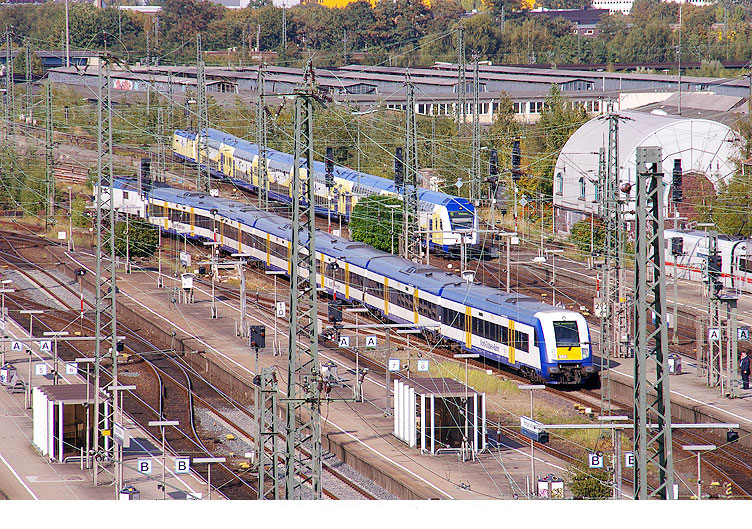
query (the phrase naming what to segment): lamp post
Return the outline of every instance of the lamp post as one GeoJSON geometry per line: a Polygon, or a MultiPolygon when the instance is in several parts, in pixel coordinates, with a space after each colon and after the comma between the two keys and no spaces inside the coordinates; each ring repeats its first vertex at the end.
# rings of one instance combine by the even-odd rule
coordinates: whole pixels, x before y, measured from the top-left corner
{"type": "Polygon", "coordinates": [[[165,427],[172,426],[178,426],[180,421],[157,420],[159,421],[148,421],[148,426],[153,427],[160,427],[161,432],[162,444],[162,480],[163,500],[166,500],[166,465],[165,442],[165,427]]]}
{"type": "Polygon", "coordinates": [[[356,355],[356,361],[355,372],[356,382],[354,386],[354,397],[356,401],[359,401],[360,395],[360,385],[359,381],[360,379],[359,356],[359,339],[358,318],[358,314],[361,313],[369,312],[369,309],[365,307],[353,307],[349,308],[345,308],[344,311],[350,313],[355,313],[356,339],[355,347],[356,355]]]}
{"type": "Polygon", "coordinates": [[[551,254],[552,258],[552,302],[555,306],[556,302],[556,296],[555,275],[556,268],[555,265],[555,257],[557,253],[563,253],[564,250],[560,249],[545,249],[545,254],[551,254]]]}
{"type": "Polygon", "coordinates": [[[54,331],[50,332],[45,332],[42,334],[46,337],[53,337],[54,342],[53,371],[53,385],[57,385],[58,381],[58,337],[68,336],[69,333],[66,331],[54,331]]]}
{"type": "Polygon", "coordinates": [[[477,359],[481,355],[472,353],[466,354],[454,354],[453,359],[464,359],[465,363],[465,387],[464,410],[464,419],[463,450],[463,459],[465,459],[465,452],[467,448],[469,433],[468,403],[469,396],[468,391],[468,359],[477,359]]]}
{"type": "MultiPolygon", "coordinates": [[[[117,422],[118,418],[120,421],[120,425],[124,427],[122,416],[123,416],[122,409],[123,392],[137,389],[135,385],[115,385],[105,388],[113,394],[113,422],[117,422]],[[120,393],[120,401],[118,404],[118,393],[120,393]]],[[[123,480],[123,449],[122,445],[118,444],[117,469],[116,489],[115,493],[117,498],[124,485],[123,480]]],[[[114,425],[112,427],[114,430],[114,425]]]]}
{"type": "Polygon", "coordinates": [[[224,457],[207,457],[203,458],[193,458],[192,464],[199,464],[206,463],[208,466],[207,480],[208,488],[208,494],[207,499],[211,500],[211,464],[216,463],[224,463],[227,459],[224,457]]]}
{"type": "MultiPolygon", "coordinates": [[[[32,350],[30,346],[27,351],[29,355],[28,370],[28,383],[26,387],[25,398],[25,406],[27,409],[31,407],[31,391],[32,369],[32,350]]],[[[34,314],[41,314],[45,311],[36,309],[27,309],[18,311],[21,314],[28,314],[30,318],[29,332],[30,338],[33,338],[33,320],[34,314]]]]}
{"type": "Polygon", "coordinates": [[[76,363],[86,363],[86,383],[87,387],[86,406],[86,468],[89,469],[90,465],[91,440],[90,433],[90,406],[91,408],[90,398],[89,364],[96,363],[96,358],[83,357],[85,358],[75,358],[76,363]]]}
{"type": "Polygon", "coordinates": [[[230,256],[240,259],[237,264],[240,283],[240,336],[245,337],[247,333],[246,302],[246,287],[244,265],[246,263],[245,259],[251,258],[252,256],[246,253],[234,253],[230,256]]]}
{"type": "Polygon", "coordinates": [[[390,210],[391,224],[390,238],[391,240],[391,253],[394,254],[394,218],[393,214],[395,209],[402,207],[400,204],[388,204],[384,206],[390,210]]]}
{"type": "Polygon", "coordinates": [[[212,247],[211,272],[211,279],[212,277],[211,286],[212,291],[211,294],[211,319],[217,319],[217,308],[215,302],[215,274],[217,262],[216,249],[221,243],[217,241],[206,241],[202,244],[212,247]]]}
{"type": "MultiPolygon", "coordinates": [[[[533,392],[536,390],[545,390],[546,386],[544,385],[539,385],[521,384],[523,385],[518,385],[518,389],[523,390],[530,390],[530,419],[534,421],[533,392]]],[[[535,469],[534,446],[534,442],[531,438],[530,444],[531,448],[531,490],[535,485],[536,482],[535,469]]]]}
{"type": "Polygon", "coordinates": [[[697,499],[700,500],[702,499],[701,488],[701,453],[716,450],[717,446],[715,445],[686,445],[681,448],[686,451],[696,453],[697,461],[697,499]]]}
{"type": "MultiPolygon", "coordinates": [[[[265,273],[266,275],[270,275],[274,277],[274,309],[275,313],[274,322],[274,337],[273,354],[275,357],[278,353],[279,344],[278,343],[278,326],[277,322],[278,318],[285,316],[284,312],[281,316],[278,312],[277,303],[277,276],[287,274],[283,271],[279,270],[266,270],[265,273]]],[[[256,374],[258,374],[258,369],[256,369],[256,374]]]]}
{"type": "MultiPolygon", "coordinates": [[[[68,251],[74,251],[74,244],[72,234],[72,186],[67,186],[69,197],[69,221],[68,244],[68,251]]],[[[66,16],[67,14],[67,6],[68,2],[66,1],[66,16]]]]}

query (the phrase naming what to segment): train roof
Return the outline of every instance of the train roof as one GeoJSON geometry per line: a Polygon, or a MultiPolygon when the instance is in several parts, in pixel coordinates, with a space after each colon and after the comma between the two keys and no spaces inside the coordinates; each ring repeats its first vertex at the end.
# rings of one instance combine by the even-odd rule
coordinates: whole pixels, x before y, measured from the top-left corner
{"type": "MultiPolygon", "coordinates": [[[[358,179],[358,171],[342,166],[334,165],[335,176],[356,183],[355,194],[361,194],[357,186],[371,191],[376,190],[394,193],[398,192],[393,180],[361,172],[358,179]]],[[[253,156],[258,156],[258,146],[248,141],[217,129],[209,128],[207,132],[207,143],[212,146],[217,147],[222,143],[232,146],[236,151],[241,153],[240,157],[252,161],[253,156]],[[241,154],[247,154],[244,158],[241,154]]],[[[474,205],[467,199],[450,195],[442,192],[419,188],[418,193],[420,201],[445,206],[450,211],[466,210],[474,212],[474,205]]],[[[271,149],[267,149],[268,166],[273,169],[288,170],[295,163],[292,155],[271,149]]],[[[324,162],[314,161],[314,171],[322,174],[326,172],[324,162]]],[[[196,132],[180,130],[174,132],[181,136],[195,138],[196,132]]]]}
{"type": "MultiPolygon", "coordinates": [[[[663,233],[672,234],[678,233],[680,234],[703,239],[707,237],[709,232],[691,229],[682,229],[666,228],[663,233]]],[[[733,242],[740,241],[752,241],[752,238],[739,236],[730,236],[723,234],[717,234],[717,239],[720,241],[729,241],[733,242]]]]}
{"type": "MultiPolygon", "coordinates": [[[[518,318],[533,318],[536,312],[562,310],[523,295],[503,292],[487,286],[467,282],[455,275],[433,266],[418,264],[404,258],[383,252],[363,243],[351,241],[317,229],[316,236],[316,251],[336,259],[346,259],[351,264],[412,286],[420,290],[491,313],[504,315],[512,313],[518,318]]],[[[252,226],[279,237],[290,239],[292,233],[290,220],[272,213],[262,211],[252,205],[228,199],[212,197],[206,194],[156,185],[151,191],[152,198],[175,202],[186,206],[208,210],[216,208],[220,216],[252,226]]],[[[301,232],[301,245],[308,241],[307,232],[301,232]]]]}

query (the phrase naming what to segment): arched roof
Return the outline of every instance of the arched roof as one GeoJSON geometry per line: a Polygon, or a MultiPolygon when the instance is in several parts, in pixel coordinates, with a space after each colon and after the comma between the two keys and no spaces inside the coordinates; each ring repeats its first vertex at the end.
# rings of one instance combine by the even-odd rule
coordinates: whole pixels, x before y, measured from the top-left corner
{"type": "MultiPolygon", "coordinates": [[[[635,156],[637,147],[662,147],[664,180],[669,184],[675,159],[681,159],[683,172],[703,173],[718,191],[718,183],[727,181],[734,171],[733,158],[738,155],[738,136],[727,126],[717,122],[703,119],[694,119],[630,111],[619,112],[618,137],[618,153],[620,169],[619,182],[635,182],[635,156]]],[[[556,164],[555,174],[562,173],[565,179],[571,182],[583,176],[592,182],[598,178],[599,148],[608,148],[609,120],[602,116],[588,121],[573,134],[562,149],[556,164]]]]}

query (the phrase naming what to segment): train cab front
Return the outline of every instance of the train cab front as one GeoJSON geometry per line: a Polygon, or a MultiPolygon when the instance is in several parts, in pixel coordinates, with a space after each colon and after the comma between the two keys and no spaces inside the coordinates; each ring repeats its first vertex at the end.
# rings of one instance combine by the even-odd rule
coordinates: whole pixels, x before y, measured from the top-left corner
{"type": "Polygon", "coordinates": [[[541,374],[548,384],[571,385],[583,385],[592,383],[597,377],[597,368],[593,363],[589,330],[586,320],[581,314],[575,312],[562,310],[546,312],[538,314],[544,342],[541,352],[541,374]]]}

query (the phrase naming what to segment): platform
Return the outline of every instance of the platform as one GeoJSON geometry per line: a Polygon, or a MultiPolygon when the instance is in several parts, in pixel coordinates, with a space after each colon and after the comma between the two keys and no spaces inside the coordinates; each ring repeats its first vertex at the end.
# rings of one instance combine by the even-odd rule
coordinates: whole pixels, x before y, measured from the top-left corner
{"type": "MultiPolygon", "coordinates": [[[[384,488],[398,497],[451,499],[509,499],[525,494],[530,473],[530,447],[503,440],[494,451],[479,454],[475,461],[461,461],[457,454],[427,455],[394,437],[394,416],[385,416],[386,402],[386,387],[382,375],[366,377],[363,387],[364,402],[328,402],[322,413],[322,445],[359,471],[357,461],[367,461],[379,473],[398,477],[384,488]]],[[[210,319],[210,287],[196,286],[195,302],[189,304],[174,302],[167,288],[157,288],[157,276],[155,271],[135,271],[130,274],[119,274],[119,303],[128,306],[166,330],[174,329],[176,333],[194,337],[191,343],[204,350],[206,358],[230,371],[250,387],[254,374],[254,357],[245,338],[236,337],[235,328],[239,313],[239,303],[229,301],[220,296],[217,302],[218,319],[210,319]]],[[[259,368],[277,366],[279,379],[286,380],[287,325],[279,319],[280,355],[273,355],[271,346],[274,324],[269,314],[250,313],[248,323],[267,325],[267,349],[259,354],[259,368]]],[[[536,475],[562,474],[568,465],[536,451],[536,475]]],[[[337,349],[320,344],[320,362],[334,361],[344,371],[354,371],[354,363],[338,354],[337,349]]],[[[65,257],[61,251],[61,258],[78,260],[74,266],[92,267],[93,261],[90,255],[78,252],[65,257]]],[[[177,286],[180,279],[163,275],[165,287],[177,286]]],[[[345,397],[352,394],[351,388],[342,388],[337,395],[345,397]]]]}
{"type": "MultiPolygon", "coordinates": [[[[104,471],[100,473],[100,486],[95,487],[89,470],[83,467],[79,456],[64,463],[43,455],[33,444],[33,423],[32,410],[26,408],[24,393],[11,391],[7,386],[0,386],[0,499],[20,500],[29,499],[54,500],[113,500],[118,498],[112,477],[104,471]]],[[[161,500],[164,493],[156,488],[161,478],[162,458],[161,443],[129,420],[125,420],[124,424],[131,434],[131,447],[124,450],[124,485],[131,485],[139,491],[141,500],[161,500]],[[137,472],[137,459],[153,459],[153,472],[150,477],[137,472]]],[[[206,483],[195,474],[174,474],[174,459],[169,453],[166,462],[166,499],[185,499],[188,493],[194,497],[206,497],[206,483]]],[[[28,382],[28,355],[24,352],[13,352],[7,346],[4,354],[6,363],[17,367],[17,374],[24,383],[28,382]]],[[[76,375],[66,375],[62,369],[57,386],[84,385],[84,379],[76,375]]],[[[5,332],[12,337],[28,338],[28,333],[10,319],[5,332]]],[[[33,346],[33,364],[47,364],[50,373],[53,362],[51,357],[40,352],[33,346]]],[[[32,387],[53,384],[51,375],[41,376],[33,375],[32,387]]],[[[212,499],[221,499],[221,495],[214,493],[212,499]]],[[[60,394],[66,397],[68,392],[63,390],[60,394]]]]}

